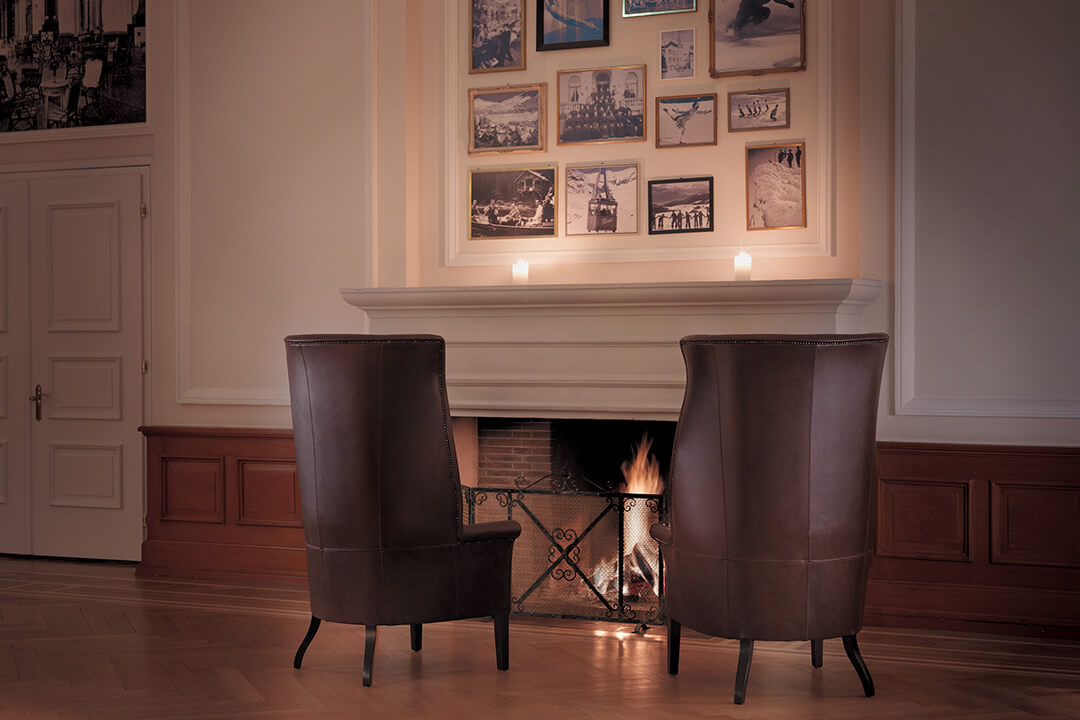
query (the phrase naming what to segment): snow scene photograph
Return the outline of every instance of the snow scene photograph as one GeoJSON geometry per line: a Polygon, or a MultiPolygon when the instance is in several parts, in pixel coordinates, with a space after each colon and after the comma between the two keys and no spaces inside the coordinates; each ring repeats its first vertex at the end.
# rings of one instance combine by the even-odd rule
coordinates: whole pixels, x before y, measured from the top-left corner
{"type": "Polygon", "coordinates": [[[804,22],[804,0],[715,0],[714,12],[711,18],[712,52],[710,72],[713,77],[729,75],[787,71],[805,67],[803,34],[804,22]]]}
{"type": "Polygon", "coordinates": [[[747,229],[754,230],[806,227],[805,196],[805,143],[760,145],[747,148],[747,229]]]}
{"type": "Polygon", "coordinates": [[[657,126],[656,147],[660,148],[716,144],[716,94],[657,97],[657,126]]]}
{"type": "Polygon", "coordinates": [[[609,233],[614,234],[636,234],[638,230],[638,204],[639,192],[637,164],[615,164],[611,165],[568,167],[566,171],[566,235],[577,235],[609,233]]]}
{"type": "Polygon", "coordinates": [[[545,103],[547,85],[543,84],[492,89],[469,89],[470,125],[468,154],[479,154],[492,152],[541,151],[546,149],[545,103]]]}
{"type": "Polygon", "coordinates": [[[649,207],[649,234],[668,234],[675,233],[708,232],[713,231],[713,177],[708,177],[666,180],[651,180],[648,185],[649,207]]]}
{"type": "Polygon", "coordinates": [[[731,92],[728,96],[728,132],[765,129],[786,128],[790,127],[789,103],[790,91],[786,88],[781,89],[763,90],[747,92],[731,92]]]}

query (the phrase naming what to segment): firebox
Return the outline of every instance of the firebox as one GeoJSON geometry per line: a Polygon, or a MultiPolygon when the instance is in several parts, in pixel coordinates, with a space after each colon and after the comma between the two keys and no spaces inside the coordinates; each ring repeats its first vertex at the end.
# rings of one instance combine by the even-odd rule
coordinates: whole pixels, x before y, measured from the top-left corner
{"type": "Polygon", "coordinates": [[[524,531],[515,544],[511,591],[512,611],[517,614],[655,624],[666,622],[663,593],[663,564],[657,544],[648,533],[652,523],[666,521],[664,479],[669,471],[675,423],[655,421],[512,420],[480,419],[477,426],[478,485],[463,488],[464,505],[469,523],[510,518],[520,522],[524,531]]]}

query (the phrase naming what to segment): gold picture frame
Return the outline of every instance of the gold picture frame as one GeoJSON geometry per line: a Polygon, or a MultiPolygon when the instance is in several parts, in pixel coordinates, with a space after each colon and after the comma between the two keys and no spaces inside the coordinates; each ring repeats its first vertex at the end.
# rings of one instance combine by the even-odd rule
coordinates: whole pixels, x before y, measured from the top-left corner
{"type": "Polygon", "coordinates": [[[807,227],[806,196],[806,142],[793,142],[750,145],[746,147],[746,187],[747,231],[803,228],[807,227]],[[789,190],[793,180],[799,183],[799,205],[798,209],[792,209],[789,190]]]}
{"type": "Polygon", "coordinates": [[[656,128],[655,147],[659,149],[713,145],[717,145],[717,93],[695,93],[685,95],[657,96],[655,100],[656,112],[656,128]],[[691,132],[690,141],[686,141],[687,130],[691,132]],[[679,137],[678,142],[672,139],[676,133],[679,137]],[[709,137],[701,139],[702,133],[709,137]]]}
{"type": "Polygon", "coordinates": [[[745,4],[739,0],[710,0],[709,20],[710,74],[713,78],[740,75],[755,75],[806,70],[806,0],[776,0],[768,5],[756,3],[745,4]],[[761,61],[763,54],[773,61],[761,61]]]}
{"type": "Polygon", "coordinates": [[[525,38],[526,34],[525,0],[469,0],[470,6],[467,45],[469,49],[469,74],[526,70],[525,38]],[[504,13],[505,8],[517,6],[517,17],[506,17],[504,13]],[[514,61],[515,50],[518,57],[514,61]]]}
{"type": "Polygon", "coordinates": [[[472,88],[468,90],[468,155],[474,155],[526,152],[543,152],[547,149],[546,106],[547,83],[537,83],[528,85],[506,86],[495,88],[472,88]]]}
{"type": "Polygon", "coordinates": [[[556,221],[558,214],[557,165],[536,165],[509,168],[475,168],[468,171],[468,196],[466,210],[469,223],[468,240],[540,238],[556,238],[556,221]]]}
{"type": "Polygon", "coordinates": [[[647,137],[647,113],[645,109],[646,89],[646,64],[557,71],[557,124],[557,145],[573,145],[644,141],[647,137]]]}
{"type": "Polygon", "coordinates": [[[639,233],[641,208],[640,199],[640,165],[636,161],[584,163],[566,166],[564,170],[564,235],[571,236],[635,235],[639,233]]]}
{"type": "Polygon", "coordinates": [[[727,108],[728,133],[775,129],[785,129],[790,127],[790,88],[772,88],[746,91],[733,91],[728,93],[727,108]]]}

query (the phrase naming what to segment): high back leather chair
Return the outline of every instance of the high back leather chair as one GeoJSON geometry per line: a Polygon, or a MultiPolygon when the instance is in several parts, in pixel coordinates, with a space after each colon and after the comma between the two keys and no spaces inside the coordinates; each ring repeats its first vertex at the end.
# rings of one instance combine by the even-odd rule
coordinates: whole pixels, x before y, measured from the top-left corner
{"type": "Polygon", "coordinates": [[[439,336],[299,335],[285,338],[312,616],[309,629],[293,660],[297,669],[322,620],[366,625],[362,683],[370,686],[377,625],[410,624],[413,651],[420,651],[422,623],[485,616],[494,617],[497,669],[507,670],[512,545],[522,528],[513,520],[462,526],[460,482],[446,393],[444,340],[439,336]]]}
{"type": "Polygon", "coordinates": [[[680,341],[688,377],[674,445],[670,482],[670,526],[654,525],[650,531],[660,544],[665,559],[669,673],[677,674],[681,624],[709,635],[741,640],[734,703],[744,703],[754,641],[811,641],[813,667],[822,667],[822,640],[839,636],[869,698],[875,692],[871,677],[858,649],[856,634],[862,626],[867,577],[874,544],[875,443],[878,396],[888,336],[884,334],[855,335],[756,335],[689,336],[680,341]]]}

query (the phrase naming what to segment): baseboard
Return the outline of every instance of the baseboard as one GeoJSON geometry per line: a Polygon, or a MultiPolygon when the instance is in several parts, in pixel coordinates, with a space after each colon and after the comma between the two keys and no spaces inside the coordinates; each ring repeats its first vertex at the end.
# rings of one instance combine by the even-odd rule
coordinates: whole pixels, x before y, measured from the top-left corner
{"type": "Polygon", "coordinates": [[[147,540],[143,545],[143,558],[137,569],[137,575],[256,580],[262,582],[278,582],[286,584],[307,584],[305,553],[302,548],[234,545],[220,543],[162,540],[147,540]]]}

